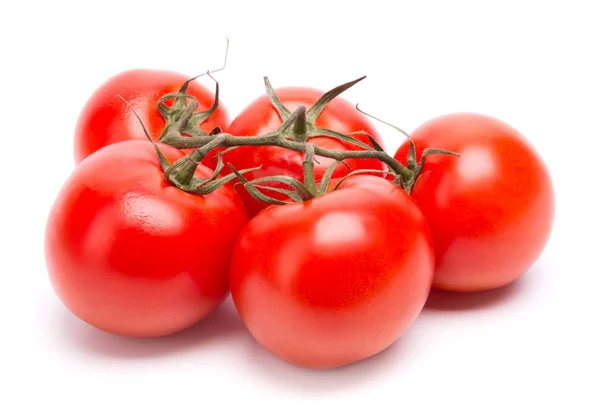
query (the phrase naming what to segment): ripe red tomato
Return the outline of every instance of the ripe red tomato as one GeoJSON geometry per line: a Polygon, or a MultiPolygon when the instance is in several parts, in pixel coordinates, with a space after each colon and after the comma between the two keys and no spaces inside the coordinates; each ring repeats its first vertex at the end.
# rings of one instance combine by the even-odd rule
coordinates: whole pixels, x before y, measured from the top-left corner
{"type": "MultiPolygon", "coordinates": [[[[303,182],[303,172],[302,163],[304,155],[294,151],[271,146],[260,147],[240,147],[222,157],[226,163],[230,162],[238,169],[250,168],[263,165],[261,169],[244,175],[250,180],[267,176],[280,175],[291,176],[303,182]]],[[[251,103],[238,115],[227,129],[228,133],[238,136],[257,136],[276,130],[282,123],[281,118],[266,94],[251,103]]],[[[341,97],[336,97],[325,108],[317,119],[315,125],[320,128],[325,128],[344,134],[360,131],[366,131],[382,145],[382,141],[377,131],[369,120],[355,109],[353,105],[341,97]]],[[[289,111],[293,112],[300,105],[310,108],[323,95],[323,91],[302,87],[288,87],[275,90],[276,94],[289,111]]],[[[317,146],[332,150],[351,150],[360,149],[358,146],[329,137],[315,137],[307,140],[317,146]]],[[[256,200],[242,188],[237,188],[251,217],[269,205],[256,200]]],[[[385,169],[380,161],[373,159],[348,159],[346,162],[351,170],[362,169],[385,169]]],[[[329,165],[334,162],[330,159],[316,156],[315,177],[318,183],[329,165]]],[[[333,178],[343,177],[349,170],[341,164],[335,170],[333,178]]],[[[203,162],[214,169],[216,161],[210,156],[203,162]]],[[[287,200],[284,195],[270,191],[269,195],[276,199],[287,200]]],[[[369,141],[367,135],[355,135],[355,137],[368,145],[369,141]]],[[[268,186],[285,188],[286,186],[271,182],[268,186]]]]}
{"type": "MultiPolygon", "coordinates": [[[[433,147],[458,152],[461,158],[440,155],[428,157],[411,194],[427,218],[433,234],[436,256],[436,268],[433,286],[440,289],[455,291],[477,291],[491,289],[508,284],[526,272],[540,255],[550,236],[554,213],[554,194],[550,175],[543,161],[534,149],[520,133],[505,123],[491,117],[477,114],[460,113],[437,117],[420,126],[412,135],[419,159],[424,148],[433,147]]],[[[407,161],[408,142],[401,146],[394,157],[402,162],[407,161]]]]}
{"type": "MultiPolygon", "coordinates": [[[[229,261],[236,239],[247,220],[243,204],[231,186],[225,186],[206,196],[192,195],[173,187],[165,180],[154,148],[150,143],[136,140],[108,146],[89,157],[78,166],[63,187],[52,208],[46,229],[46,257],[50,278],[57,295],[75,315],[102,330],[122,335],[145,337],[166,335],[184,329],[206,316],[222,302],[228,293],[228,275],[229,261]]],[[[183,152],[168,146],[158,144],[169,161],[181,158],[183,152]]],[[[196,177],[209,177],[213,171],[200,165],[196,177]]]]}
{"type": "MultiPolygon", "coordinates": [[[[164,119],[157,109],[159,99],[168,93],[177,92],[189,77],[179,73],[157,70],[136,69],[120,73],[109,79],[97,89],[89,99],[82,110],[75,129],[74,144],[75,159],[77,164],[99,149],[110,144],[128,140],[147,140],[142,127],[130,108],[117,96],[120,95],[131,104],[146,126],[152,138],[157,139],[165,126],[164,119]]],[[[195,81],[189,83],[187,93],[197,98],[200,110],[205,110],[211,107],[214,101],[214,93],[195,81]]],[[[220,102],[218,107],[213,115],[200,126],[207,134],[217,126],[224,128],[228,126],[230,121],[229,114],[220,102]]]]}
{"type": "Polygon", "coordinates": [[[359,175],[347,179],[338,190],[305,202],[267,208],[249,222],[238,239],[232,258],[230,277],[230,288],[237,310],[251,333],[261,345],[283,360],[301,366],[316,368],[331,368],[347,364],[372,356],[392,344],[407,328],[421,311],[429,292],[433,275],[434,261],[433,245],[427,223],[416,205],[405,192],[382,177],[359,175]]]}

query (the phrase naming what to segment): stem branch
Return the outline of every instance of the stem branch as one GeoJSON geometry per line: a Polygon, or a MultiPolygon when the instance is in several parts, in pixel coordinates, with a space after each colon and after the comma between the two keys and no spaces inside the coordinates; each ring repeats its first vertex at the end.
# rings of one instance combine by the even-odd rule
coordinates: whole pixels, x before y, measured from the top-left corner
{"type": "Polygon", "coordinates": [[[313,144],[306,144],[306,154],[305,158],[303,162],[304,178],[304,184],[311,193],[316,196],[318,191],[314,173],[314,156],[315,152],[313,144]]]}
{"type": "MultiPolygon", "coordinates": [[[[242,137],[235,136],[225,133],[213,136],[185,137],[170,137],[168,144],[177,148],[199,148],[212,142],[217,137],[223,138],[218,147],[251,146],[275,146],[291,150],[302,153],[306,152],[307,143],[292,141],[285,139],[281,139],[280,133],[272,133],[260,136],[242,137]]],[[[314,145],[314,151],[316,155],[340,161],[355,158],[364,158],[377,159],[389,166],[393,171],[401,176],[404,182],[410,181],[414,173],[407,168],[387,153],[382,151],[370,150],[359,150],[353,151],[331,150],[314,145]]]]}

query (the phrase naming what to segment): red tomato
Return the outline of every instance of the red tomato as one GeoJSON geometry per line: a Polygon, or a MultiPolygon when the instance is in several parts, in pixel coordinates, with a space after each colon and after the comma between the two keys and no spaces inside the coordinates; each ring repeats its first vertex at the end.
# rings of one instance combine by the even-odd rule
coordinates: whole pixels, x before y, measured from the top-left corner
{"type": "Polygon", "coordinates": [[[434,266],[433,244],[427,224],[421,212],[405,192],[381,177],[361,175],[346,179],[338,190],[306,202],[268,208],[252,219],[240,235],[232,257],[230,280],[231,293],[240,315],[251,333],[261,345],[283,360],[301,366],[316,368],[331,368],[351,363],[374,355],[392,344],[407,328],[421,311],[430,290],[434,266]]]}
{"type": "MultiPolygon", "coordinates": [[[[250,180],[267,176],[280,175],[291,176],[303,182],[302,162],[305,154],[276,147],[261,146],[263,147],[241,147],[223,156],[225,163],[231,162],[237,170],[263,165],[261,169],[244,175],[250,180]]],[[[275,130],[281,125],[281,119],[266,94],[251,103],[236,117],[227,130],[228,133],[238,136],[253,136],[262,135],[275,130]]],[[[324,109],[316,122],[316,127],[329,129],[344,134],[364,130],[381,144],[381,138],[372,124],[365,116],[358,112],[352,104],[340,97],[336,97],[324,109]]],[[[319,90],[301,87],[276,88],[276,94],[289,111],[293,112],[300,105],[310,108],[324,93],[319,90]]],[[[344,150],[361,149],[357,146],[330,137],[316,137],[307,140],[317,146],[332,150],[344,150]]],[[[251,217],[269,205],[253,199],[243,188],[239,187],[239,192],[251,217]]],[[[385,169],[380,161],[373,159],[348,159],[346,162],[351,169],[385,169]]],[[[318,183],[333,160],[316,156],[315,177],[318,183]]],[[[333,178],[341,177],[347,174],[348,170],[345,166],[339,165],[334,173],[333,178]]],[[[268,195],[277,199],[286,200],[284,195],[269,191],[268,195]]],[[[366,135],[355,135],[354,137],[369,145],[369,141],[366,135]]],[[[215,162],[210,155],[204,163],[214,168],[215,162]]],[[[285,186],[270,182],[269,186],[286,188],[285,186]]]]}
{"type": "MultiPolygon", "coordinates": [[[[110,144],[128,140],[147,140],[142,127],[128,106],[116,95],[120,95],[130,103],[141,118],[153,138],[157,140],[165,126],[164,119],[157,109],[159,99],[166,94],[179,91],[182,84],[190,78],[185,75],[169,71],[137,69],[123,72],[112,77],[99,87],[86,103],[79,117],[76,127],[74,139],[75,159],[77,164],[99,149],[110,144]]],[[[189,83],[187,93],[197,98],[199,105],[199,111],[209,109],[214,102],[214,93],[195,81],[189,83]]],[[[208,120],[201,125],[201,129],[208,133],[218,126],[227,127],[230,121],[229,114],[220,102],[217,110],[208,120]]]]}
{"type": "MultiPolygon", "coordinates": [[[[519,132],[499,120],[479,114],[459,113],[434,118],[418,128],[412,135],[419,159],[424,148],[433,147],[458,152],[461,158],[441,155],[428,157],[411,194],[428,220],[433,234],[436,256],[436,268],[433,286],[440,289],[455,291],[477,291],[491,289],[505,285],[515,280],[529,269],[544,249],[550,235],[554,217],[554,194],[550,175],[543,161],[535,150],[519,132]]],[[[394,157],[402,162],[406,161],[409,143],[404,143],[394,157]]]]}
{"type": "MultiPolygon", "coordinates": [[[[184,329],[205,317],[223,301],[228,292],[228,273],[229,261],[236,239],[247,220],[243,204],[231,186],[225,186],[207,196],[192,195],[170,185],[164,178],[155,150],[149,142],[127,141],[104,148],[83,161],[75,170],[58,195],[49,216],[46,235],[46,257],[50,278],[57,295],[76,316],[105,331],[122,335],[145,337],[166,335],[184,329]]],[[[183,156],[180,150],[160,144],[161,150],[171,162],[183,156]]],[[[209,177],[213,171],[201,166],[195,174],[199,177],[209,177]]]]}

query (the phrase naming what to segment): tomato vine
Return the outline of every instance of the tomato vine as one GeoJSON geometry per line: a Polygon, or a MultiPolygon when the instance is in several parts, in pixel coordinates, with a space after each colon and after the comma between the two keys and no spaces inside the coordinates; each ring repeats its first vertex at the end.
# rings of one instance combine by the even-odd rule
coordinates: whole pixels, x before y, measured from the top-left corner
{"type": "MultiPolygon", "coordinates": [[[[289,185],[294,190],[276,189],[296,201],[303,201],[325,193],[334,169],[345,160],[353,158],[376,159],[388,166],[388,171],[358,170],[351,173],[373,173],[392,174],[395,183],[409,193],[415,183],[426,157],[432,154],[460,156],[454,152],[430,148],[424,151],[419,163],[412,143],[406,166],[387,153],[371,135],[364,131],[357,131],[351,134],[364,134],[368,136],[371,146],[351,136],[331,130],[316,127],[315,122],[328,103],[343,92],[362,80],[365,76],[343,84],[328,91],[310,108],[301,105],[292,113],[280,102],[268,78],[264,78],[265,87],[270,100],[282,119],[282,124],[272,132],[257,136],[235,136],[216,128],[210,133],[203,132],[198,126],[210,117],[218,107],[219,97],[219,83],[208,73],[215,82],[215,97],[213,105],[205,111],[197,112],[198,102],[193,96],[187,94],[187,87],[191,79],[184,83],[178,92],[166,94],[159,101],[159,110],[167,124],[157,141],[181,149],[197,149],[172,165],[168,164],[155,144],[166,179],[181,190],[196,194],[207,194],[237,177],[255,198],[264,202],[276,204],[286,203],[261,193],[259,189],[276,190],[263,187],[260,183],[275,181],[289,185]],[[193,177],[196,166],[215,148],[226,148],[228,152],[242,146],[275,146],[306,154],[304,165],[304,183],[286,176],[275,176],[247,182],[242,175],[262,166],[236,171],[234,165],[229,165],[233,172],[223,177],[218,178],[224,166],[220,156],[213,177],[200,181],[193,177]],[[337,139],[357,146],[356,150],[330,150],[308,143],[309,138],[323,136],[337,139]],[[314,163],[314,154],[337,161],[331,165],[318,188],[312,170],[314,163]],[[173,105],[168,106],[164,103],[174,99],[173,105]]],[[[153,142],[144,126],[148,139],[153,142]]]]}

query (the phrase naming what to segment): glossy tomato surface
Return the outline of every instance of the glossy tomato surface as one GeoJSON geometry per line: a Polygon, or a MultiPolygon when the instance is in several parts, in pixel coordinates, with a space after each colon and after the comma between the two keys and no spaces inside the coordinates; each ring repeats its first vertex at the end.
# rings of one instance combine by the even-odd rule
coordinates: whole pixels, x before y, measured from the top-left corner
{"type": "Polygon", "coordinates": [[[307,202],[267,208],[250,221],[240,236],[233,254],[230,279],[232,296],[241,317],[252,334],[261,345],[283,360],[296,365],[314,368],[331,368],[351,363],[371,356],[390,346],[407,328],[421,311],[429,292],[433,276],[434,258],[432,241],[426,221],[414,202],[400,189],[381,177],[362,175],[348,178],[337,191],[307,202]]]}
{"type": "MultiPolygon", "coordinates": [[[[117,96],[120,95],[130,103],[141,118],[153,139],[158,139],[165,125],[164,119],[157,109],[159,99],[168,93],[177,92],[189,77],[180,73],[158,70],[134,69],[117,74],[98,87],[82,109],[75,129],[74,142],[76,164],[104,146],[127,140],[147,140],[142,127],[130,108],[117,96]]],[[[214,93],[196,81],[191,81],[187,92],[199,101],[198,111],[209,109],[214,102],[214,93]]],[[[229,125],[230,117],[221,102],[214,114],[199,127],[208,133],[218,126],[224,128],[229,125]]],[[[165,103],[170,106],[172,100],[165,103]]]]}
{"type": "MultiPolygon", "coordinates": [[[[150,143],[136,140],[108,146],[87,158],[78,166],[63,187],[51,210],[46,229],[46,260],[52,285],[62,302],[78,317],[102,330],[116,334],[143,337],[168,335],[188,327],[206,316],[222,302],[228,293],[228,273],[230,256],[236,239],[248,219],[238,194],[229,185],[206,196],[188,194],[168,184],[164,178],[154,148],[150,143]]],[[[172,161],[182,156],[182,151],[160,144],[163,154],[172,161]]],[[[197,177],[209,177],[213,171],[200,166],[197,177]]]]}
{"type": "MultiPolygon", "coordinates": [[[[516,130],[500,120],[479,114],[459,113],[434,118],[421,126],[411,135],[416,145],[418,160],[424,148],[433,147],[458,152],[461,158],[439,155],[428,157],[422,172],[413,189],[411,195],[424,213],[431,227],[436,250],[436,267],[434,287],[454,291],[475,291],[491,289],[508,284],[522,275],[531,267],[543,250],[550,236],[554,213],[554,192],[548,169],[531,144],[516,130]]],[[[405,163],[409,143],[405,143],[394,156],[405,163]]]]}
{"type": "MultiPolygon", "coordinates": [[[[244,175],[250,180],[266,176],[287,175],[303,181],[302,163],[304,154],[276,147],[261,146],[263,147],[240,147],[224,156],[225,163],[231,162],[237,170],[261,166],[263,167],[259,170],[244,175]]],[[[336,97],[325,108],[316,121],[316,126],[345,134],[360,131],[366,131],[382,145],[382,140],[371,122],[348,101],[340,97],[336,97]]],[[[276,130],[281,124],[281,119],[267,96],[263,95],[251,103],[236,117],[226,131],[237,136],[253,136],[262,135],[276,130]]],[[[292,112],[301,104],[308,109],[325,93],[315,89],[300,87],[279,88],[275,91],[282,103],[292,112]]],[[[361,147],[328,137],[317,137],[307,140],[315,145],[332,150],[355,150],[361,147]]],[[[237,187],[250,215],[253,216],[269,205],[255,200],[243,188],[237,187]]],[[[346,162],[351,169],[374,169],[383,170],[384,166],[380,161],[373,159],[348,159],[346,162]]],[[[316,156],[318,162],[315,166],[315,176],[318,183],[333,160],[316,156]]],[[[334,178],[346,175],[349,169],[340,164],[334,173],[334,178]]],[[[268,195],[277,199],[286,200],[284,196],[269,190],[268,195]]],[[[369,145],[367,135],[355,135],[354,137],[369,145]]],[[[214,168],[216,162],[209,156],[204,163],[214,168]]],[[[271,186],[286,187],[276,184],[267,184],[271,186]]]]}

